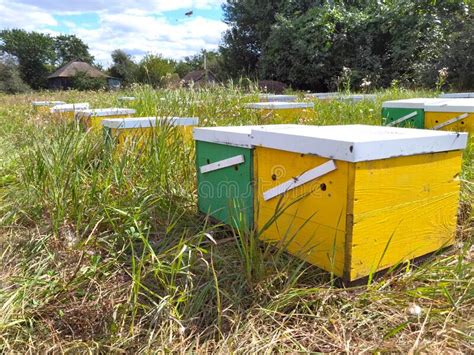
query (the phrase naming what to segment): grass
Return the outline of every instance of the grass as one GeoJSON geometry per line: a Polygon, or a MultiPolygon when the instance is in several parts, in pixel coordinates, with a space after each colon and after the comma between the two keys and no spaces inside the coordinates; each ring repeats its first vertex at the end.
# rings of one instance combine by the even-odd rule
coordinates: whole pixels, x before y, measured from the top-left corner
{"type": "MultiPolygon", "coordinates": [[[[101,135],[86,134],[72,126],[32,112],[30,102],[34,99],[52,99],[70,102],[89,102],[94,107],[117,106],[116,96],[136,95],[135,107],[140,115],[198,116],[203,126],[258,123],[258,117],[242,108],[242,103],[255,100],[255,96],[245,96],[236,88],[195,91],[179,90],[154,90],[144,87],[137,87],[125,93],[54,92],[0,97],[0,352],[61,352],[78,351],[147,352],[151,351],[240,352],[312,351],[331,352],[387,351],[414,352],[468,352],[473,350],[473,290],[472,253],[474,177],[473,148],[467,151],[464,159],[459,231],[456,245],[419,265],[408,265],[362,287],[338,288],[333,285],[332,275],[256,241],[254,236],[211,224],[196,212],[194,149],[191,143],[183,144],[176,130],[159,131],[140,155],[111,156],[101,135]],[[414,303],[421,308],[421,315],[409,311],[414,303]]],[[[316,104],[316,115],[302,123],[313,124],[379,123],[381,102],[387,99],[420,96],[435,96],[434,92],[400,90],[378,91],[377,102],[363,102],[355,105],[338,102],[316,104]]]]}

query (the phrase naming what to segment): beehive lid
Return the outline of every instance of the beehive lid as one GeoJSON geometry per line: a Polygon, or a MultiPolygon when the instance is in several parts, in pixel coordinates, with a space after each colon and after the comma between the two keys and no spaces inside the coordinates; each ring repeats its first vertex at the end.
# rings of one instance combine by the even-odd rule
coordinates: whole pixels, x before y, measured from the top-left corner
{"type": "Polygon", "coordinates": [[[425,111],[432,112],[455,112],[470,113],[474,112],[474,98],[464,98],[459,99],[450,99],[435,103],[425,105],[425,111]]]}
{"type": "Polygon", "coordinates": [[[474,98],[474,92],[468,92],[464,93],[447,93],[440,95],[440,98],[474,98]]]}
{"type": "Polygon", "coordinates": [[[56,105],[51,108],[51,112],[71,112],[76,111],[89,109],[90,106],[89,103],[76,103],[72,104],[64,104],[56,105]]]}
{"type": "Polygon", "coordinates": [[[263,95],[259,95],[259,99],[262,100],[266,100],[272,102],[284,102],[295,101],[297,100],[297,96],[295,95],[286,95],[266,94],[261,94],[263,95]]]}
{"type": "Polygon", "coordinates": [[[136,118],[113,118],[100,121],[104,127],[115,129],[125,129],[148,128],[168,124],[174,126],[190,126],[199,124],[199,119],[194,117],[138,117],[136,118]]]}
{"type": "Polygon", "coordinates": [[[385,159],[394,157],[464,149],[467,143],[468,133],[463,133],[379,126],[357,125],[343,125],[339,126],[302,126],[290,127],[283,131],[268,131],[255,128],[252,131],[253,142],[255,146],[259,146],[303,154],[310,154],[343,161],[354,162],[385,159]]]}
{"type": "Polygon", "coordinates": [[[61,101],[33,101],[32,104],[34,106],[53,106],[63,104],[65,104],[65,102],[61,101]]]}
{"type": "Polygon", "coordinates": [[[395,100],[387,101],[383,102],[382,107],[385,108],[404,108],[423,109],[426,103],[427,104],[441,102],[447,101],[445,100],[447,99],[433,98],[412,98],[410,99],[395,100]]]}
{"type": "Polygon", "coordinates": [[[251,148],[254,146],[251,135],[252,129],[271,130],[284,130],[291,127],[298,126],[293,124],[278,124],[276,125],[258,125],[238,126],[216,127],[202,127],[193,129],[193,136],[195,140],[226,145],[238,146],[247,148],[251,148]]]}
{"type": "Polygon", "coordinates": [[[336,97],[341,94],[338,92],[329,92],[325,93],[310,93],[305,95],[306,97],[311,98],[319,98],[317,99],[326,98],[331,98],[336,97]]]}
{"type": "Polygon", "coordinates": [[[136,113],[136,110],[132,109],[124,108],[104,108],[102,109],[90,109],[82,110],[78,112],[79,116],[94,116],[98,117],[105,116],[112,116],[128,115],[132,115],[136,113]]]}
{"type": "Polygon", "coordinates": [[[121,101],[133,101],[137,98],[129,96],[128,96],[121,96],[123,97],[118,97],[118,100],[121,101]]]}
{"type": "Polygon", "coordinates": [[[337,97],[337,99],[342,100],[350,100],[354,101],[369,100],[374,100],[376,99],[376,95],[370,94],[356,94],[352,95],[342,95],[337,97]]]}
{"type": "Polygon", "coordinates": [[[310,108],[314,108],[314,104],[312,103],[294,102],[261,102],[259,103],[250,103],[245,105],[246,108],[253,109],[266,109],[270,110],[287,109],[310,108]]]}

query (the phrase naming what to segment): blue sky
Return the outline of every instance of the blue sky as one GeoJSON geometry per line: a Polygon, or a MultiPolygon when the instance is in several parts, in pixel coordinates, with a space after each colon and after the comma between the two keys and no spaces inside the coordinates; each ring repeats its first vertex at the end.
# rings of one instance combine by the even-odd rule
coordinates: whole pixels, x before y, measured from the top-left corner
{"type": "Polygon", "coordinates": [[[183,0],[179,1],[159,0],[145,1],[129,0],[116,1],[104,0],[84,0],[80,1],[66,0],[59,1],[55,0],[0,0],[0,29],[15,28],[45,32],[55,35],[60,33],[75,34],[88,44],[97,61],[106,66],[111,63],[110,54],[114,49],[121,48],[139,59],[147,53],[161,54],[165,56],[177,59],[197,53],[202,49],[215,49],[220,42],[222,33],[227,27],[222,21],[222,0],[183,0]],[[193,15],[189,17],[184,15],[189,11],[193,11],[193,15]]]}

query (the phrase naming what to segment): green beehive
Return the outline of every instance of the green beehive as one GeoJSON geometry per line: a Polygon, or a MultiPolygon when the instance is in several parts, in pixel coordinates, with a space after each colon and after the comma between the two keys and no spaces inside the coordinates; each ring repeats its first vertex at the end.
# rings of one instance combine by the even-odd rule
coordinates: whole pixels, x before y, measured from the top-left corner
{"type": "Polygon", "coordinates": [[[384,102],[382,106],[382,124],[388,126],[409,127],[424,129],[424,104],[446,101],[446,99],[428,98],[413,98],[411,99],[397,100],[384,102]]]}
{"type": "Polygon", "coordinates": [[[253,149],[251,134],[252,128],[281,130],[294,125],[270,125],[266,126],[240,126],[228,127],[194,128],[193,135],[196,142],[196,159],[198,190],[198,207],[199,211],[210,216],[217,221],[233,226],[242,230],[251,230],[254,225],[254,187],[253,180],[254,172],[253,149]]]}

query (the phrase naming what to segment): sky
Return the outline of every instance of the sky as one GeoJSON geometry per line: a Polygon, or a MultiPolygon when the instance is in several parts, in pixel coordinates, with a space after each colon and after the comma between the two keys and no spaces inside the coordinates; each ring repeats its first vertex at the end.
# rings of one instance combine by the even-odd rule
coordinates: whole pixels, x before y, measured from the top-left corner
{"type": "Polygon", "coordinates": [[[223,14],[221,6],[224,0],[156,0],[148,1],[126,0],[117,1],[109,0],[0,0],[0,29],[21,28],[27,30],[53,34],[75,34],[88,45],[97,62],[107,67],[111,64],[110,52],[121,48],[138,60],[148,53],[161,54],[166,57],[178,59],[197,53],[202,49],[212,50],[217,48],[227,27],[222,21],[223,14]],[[187,11],[194,11],[192,16],[184,16],[187,11]]]}

